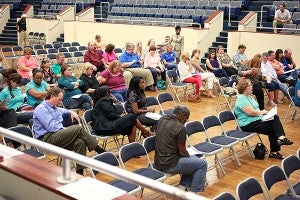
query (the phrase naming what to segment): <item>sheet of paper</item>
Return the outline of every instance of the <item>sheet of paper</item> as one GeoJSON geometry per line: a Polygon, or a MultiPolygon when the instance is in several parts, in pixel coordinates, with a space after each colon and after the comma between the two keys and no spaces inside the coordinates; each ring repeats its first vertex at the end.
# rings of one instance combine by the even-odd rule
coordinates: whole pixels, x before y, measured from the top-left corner
{"type": "Polygon", "coordinates": [[[83,94],[77,94],[79,95],[75,95],[70,98],[76,99],[80,98],[82,95],[83,94]]]}
{"type": "Polygon", "coordinates": [[[86,177],[84,178],[79,180],[73,183],[67,184],[56,189],[68,195],[77,199],[84,200],[97,199],[106,200],[113,199],[122,195],[126,194],[126,191],[120,189],[103,182],[97,180],[90,177],[86,177]]]}
{"type": "Polygon", "coordinates": [[[19,155],[23,154],[23,152],[17,150],[7,146],[3,145],[0,144],[0,156],[1,154],[4,158],[4,161],[7,157],[8,158],[19,155]]]}
{"type": "Polygon", "coordinates": [[[154,120],[159,120],[161,117],[161,115],[157,113],[149,112],[147,112],[145,116],[154,120]]]}
{"type": "Polygon", "coordinates": [[[277,106],[274,106],[273,108],[268,111],[264,116],[263,114],[262,121],[268,121],[274,119],[274,117],[277,113],[277,106]]]}
{"type": "Polygon", "coordinates": [[[192,155],[202,155],[203,153],[195,148],[194,146],[190,146],[192,147],[188,147],[186,148],[189,154],[192,155]]]}

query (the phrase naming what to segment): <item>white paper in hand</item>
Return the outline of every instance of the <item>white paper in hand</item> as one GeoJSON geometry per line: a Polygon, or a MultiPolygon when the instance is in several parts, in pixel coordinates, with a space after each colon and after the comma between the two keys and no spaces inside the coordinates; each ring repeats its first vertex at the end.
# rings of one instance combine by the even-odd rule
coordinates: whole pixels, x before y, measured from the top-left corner
{"type": "Polygon", "coordinates": [[[75,95],[70,98],[76,99],[79,99],[82,95],[83,94],[77,94],[79,95],[75,95]]]}
{"type": "Polygon", "coordinates": [[[146,117],[154,120],[159,120],[161,117],[161,115],[157,113],[149,112],[148,111],[145,115],[146,117]]]}
{"type": "Polygon", "coordinates": [[[268,111],[264,116],[263,114],[262,121],[269,121],[274,119],[274,117],[277,113],[277,106],[274,106],[273,108],[268,111]]]}
{"type": "Polygon", "coordinates": [[[189,147],[186,148],[189,154],[192,155],[197,155],[195,156],[199,155],[203,155],[203,152],[202,152],[198,150],[193,146],[189,147]]]}

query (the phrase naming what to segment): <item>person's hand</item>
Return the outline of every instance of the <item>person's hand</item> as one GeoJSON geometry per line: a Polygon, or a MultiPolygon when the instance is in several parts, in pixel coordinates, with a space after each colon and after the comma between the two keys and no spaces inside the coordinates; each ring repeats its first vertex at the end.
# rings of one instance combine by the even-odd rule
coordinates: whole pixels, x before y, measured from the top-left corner
{"type": "Polygon", "coordinates": [[[267,113],[269,111],[265,110],[261,110],[261,111],[263,115],[267,113]]]}
{"type": "Polygon", "coordinates": [[[80,119],[77,113],[73,111],[71,111],[71,119],[73,123],[74,121],[74,119],[78,122],[80,123],[80,119]]]}
{"type": "Polygon", "coordinates": [[[93,71],[97,71],[97,67],[94,65],[92,66],[93,70],[93,71]]]}
{"type": "Polygon", "coordinates": [[[79,83],[77,82],[75,82],[74,85],[74,89],[79,87],[79,83]]]}
{"type": "Polygon", "coordinates": [[[158,73],[161,73],[161,70],[157,68],[155,68],[158,73]]]}
{"type": "Polygon", "coordinates": [[[151,107],[153,108],[147,108],[147,111],[150,112],[155,112],[155,108],[151,107]]]}

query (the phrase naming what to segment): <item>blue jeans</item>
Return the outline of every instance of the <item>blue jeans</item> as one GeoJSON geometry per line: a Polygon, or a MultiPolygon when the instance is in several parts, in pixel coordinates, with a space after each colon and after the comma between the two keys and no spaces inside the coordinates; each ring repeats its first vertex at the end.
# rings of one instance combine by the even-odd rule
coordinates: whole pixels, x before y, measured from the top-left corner
{"type": "Polygon", "coordinates": [[[166,63],[165,68],[169,70],[175,69],[177,71],[178,66],[176,66],[178,65],[174,63],[172,64],[167,64],[166,63]]]}
{"type": "Polygon", "coordinates": [[[197,156],[191,156],[189,157],[184,157],[180,158],[177,164],[177,165],[172,168],[165,170],[164,171],[164,172],[172,174],[176,173],[181,175],[180,185],[187,187],[193,192],[203,192],[205,187],[206,179],[207,166],[207,162],[205,159],[196,157],[197,156]]]}
{"type": "Polygon", "coordinates": [[[218,78],[225,77],[229,78],[229,77],[225,70],[221,68],[218,68],[215,70],[210,71],[213,72],[216,77],[218,78]]]}
{"type": "Polygon", "coordinates": [[[91,105],[92,101],[91,97],[87,94],[82,94],[80,98],[71,98],[67,99],[64,103],[64,105],[67,109],[82,108],[85,110],[87,110],[91,109],[91,105]]]}
{"type": "Polygon", "coordinates": [[[125,102],[127,99],[127,88],[119,90],[111,90],[111,92],[116,98],[117,99],[122,102],[125,102]]]}
{"type": "Polygon", "coordinates": [[[272,80],[276,81],[279,85],[279,91],[280,89],[289,100],[288,87],[284,84],[279,81],[280,80],[273,79],[272,80]]]}

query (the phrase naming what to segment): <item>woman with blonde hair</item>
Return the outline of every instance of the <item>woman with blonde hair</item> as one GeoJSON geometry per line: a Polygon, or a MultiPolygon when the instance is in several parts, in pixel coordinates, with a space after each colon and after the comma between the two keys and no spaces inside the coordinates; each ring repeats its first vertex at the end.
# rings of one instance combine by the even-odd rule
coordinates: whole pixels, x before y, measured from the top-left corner
{"type": "Polygon", "coordinates": [[[108,86],[111,92],[119,101],[124,102],[127,100],[127,87],[125,84],[125,79],[123,75],[123,71],[121,69],[121,64],[120,62],[116,60],[117,61],[113,61],[109,64],[108,68],[101,72],[100,75],[99,79],[102,85],[103,84],[104,84],[108,86]]]}
{"type": "Polygon", "coordinates": [[[83,81],[83,86],[80,87],[82,93],[86,93],[90,95],[91,96],[93,96],[94,91],[101,86],[100,85],[100,84],[96,77],[93,73],[93,67],[94,67],[91,63],[87,62],[85,63],[84,64],[84,68],[82,73],[79,79],[82,81],[83,81]]]}
{"type": "Polygon", "coordinates": [[[202,81],[205,81],[207,85],[208,91],[208,97],[213,98],[217,97],[214,95],[213,94],[213,88],[214,84],[217,84],[219,87],[218,81],[214,74],[211,72],[207,72],[201,67],[199,63],[200,63],[200,53],[201,53],[200,49],[194,49],[192,52],[191,58],[191,63],[195,69],[195,74],[201,74],[202,81]]]}
{"type": "Polygon", "coordinates": [[[135,52],[140,58],[142,58],[140,57],[144,54],[143,53],[142,41],[139,41],[136,43],[135,52]]]}
{"type": "Polygon", "coordinates": [[[178,65],[178,69],[180,77],[184,83],[192,83],[196,85],[196,97],[200,102],[200,88],[202,85],[202,79],[200,74],[194,74],[195,72],[195,70],[190,61],[189,57],[190,57],[188,53],[187,52],[183,52],[180,57],[180,61],[178,65]]]}

